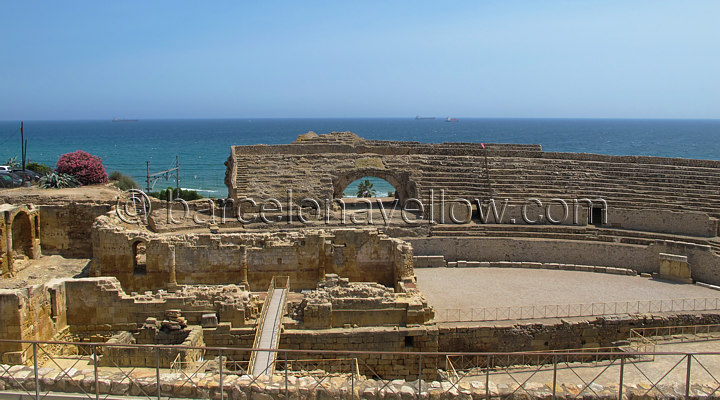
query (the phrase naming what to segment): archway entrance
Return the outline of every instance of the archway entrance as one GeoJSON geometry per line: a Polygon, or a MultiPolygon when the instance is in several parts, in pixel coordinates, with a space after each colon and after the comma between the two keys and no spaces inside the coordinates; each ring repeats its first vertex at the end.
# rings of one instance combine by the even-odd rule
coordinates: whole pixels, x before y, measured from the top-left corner
{"type": "Polygon", "coordinates": [[[366,176],[352,182],[344,189],[342,196],[344,198],[381,198],[390,200],[395,198],[397,190],[394,186],[385,180],[380,178],[370,176],[366,176]]]}
{"type": "Polygon", "coordinates": [[[12,251],[15,256],[26,256],[30,259],[32,256],[33,239],[32,232],[32,227],[29,215],[24,212],[19,212],[14,218],[11,226],[12,242],[12,251]]]}
{"type": "Polygon", "coordinates": [[[359,183],[369,180],[372,186],[376,194],[369,197],[387,197],[388,192],[393,191],[393,197],[401,202],[401,203],[412,197],[416,197],[416,189],[414,184],[409,179],[408,172],[395,172],[382,169],[371,169],[357,169],[341,173],[333,179],[333,197],[338,199],[352,195],[352,197],[365,197],[363,196],[358,196],[357,189],[359,183]]]}

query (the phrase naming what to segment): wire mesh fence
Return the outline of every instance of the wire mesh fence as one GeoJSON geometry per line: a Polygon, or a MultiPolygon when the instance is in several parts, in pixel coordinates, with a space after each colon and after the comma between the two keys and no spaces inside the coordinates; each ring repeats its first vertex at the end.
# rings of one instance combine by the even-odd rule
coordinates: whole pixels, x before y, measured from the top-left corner
{"type": "Polygon", "coordinates": [[[257,392],[276,399],[329,397],[334,398],[448,398],[461,395],[477,398],[578,398],[589,396],[619,399],[632,396],[711,397],[720,395],[720,352],[635,352],[632,347],[505,353],[381,352],[353,352],[347,351],[248,349],[220,347],[199,347],[2,340],[3,344],[14,343],[26,356],[25,365],[0,364],[0,392],[37,399],[60,393],[72,393],[76,398],[109,399],[124,396],[152,399],[183,398],[211,398],[215,399],[248,398],[257,392]],[[248,372],[248,361],[253,351],[269,351],[278,353],[272,374],[255,376],[248,372]],[[111,346],[123,350],[112,353],[111,346]]]}
{"type": "Polygon", "coordinates": [[[720,298],[689,298],[685,299],[649,300],[568,304],[545,304],[521,306],[475,308],[440,308],[435,310],[435,320],[446,322],[482,321],[519,320],[528,319],[575,317],[626,314],[633,314],[686,311],[704,311],[720,309],[720,298]]]}

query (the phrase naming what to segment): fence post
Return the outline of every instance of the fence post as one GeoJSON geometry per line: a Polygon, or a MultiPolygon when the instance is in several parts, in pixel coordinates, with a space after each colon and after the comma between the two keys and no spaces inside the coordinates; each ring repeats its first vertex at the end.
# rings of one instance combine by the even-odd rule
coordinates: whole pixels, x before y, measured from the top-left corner
{"type": "Polygon", "coordinates": [[[156,353],[156,377],[157,395],[157,399],[160,400],[161,398],[161,392],[160,371],[160,351],[159,347],[155,347],[156,353]]]}
{"type": "Polygon", "coordinates": [[[687,354],[687,366],[686,379],[685,396],[685,400],[689,400],[690,394],[691,372],[691,364],[692,354],[687,354]]]}
{"type": "Polygon", "coordinates": [[[422,381],[422,353],[420,353],[419,356],[419,361],[418,380],[418,384],[417,399],[421,399],[422,381]]]}
{"type": "Polygon", "coordinates": [[[285,350],[284,355],[285,364],[284,367],[285,371],[284,375],[285,383],[285,399],[289,399],[288,375],[288,352],[286,351],[285,350]]]}
{"type": "Polygon", "coordinates": [[[486,377],[485,381],[486,391],[486,400],[490,400],[489,378],[489,374],[491,363],[492,357],[494,356],[488,356],[487,358],[486,377]]]}
{"type": "Polygon", "coordinates": [[[37,343],[33,342],[32,346],[33,350],[33,366],[34,370],[35,388],[35,396],[36,400],[40,400],[39,377],[38,367],[37,354],[37,343]]]}
{"type": "MultiPolygon", "coordinates": [[[[350,365],[351,379],[351,387],[350,396],[351,400],[354,400],[354,365],[356,358],[353,358],[350,365]]],[[[286,400],[288,399],[287,394],[286,396],[286,400]]]]}
{"type": "Polygon", "coordinates": [[[96,400],[99,400],[99,391],[98,370],[98,363],[97,346],[93,344],[92,347],[92,354],[94,369],[95,391],[95,396],[96,400]]]}
{"type": "Polygon", "coordinates": [[[621,359],[620,368],[619,386],[618,390],[619,394],[618,395],[618,400],[622,400],[623,393],[624,375],[624,368],[625,362],[624,355],[620,355],[620,361],[621,359]]]}
{"type": "Polygon", "coordinates": [[[553,399],[556,399],[556,393],[557,373],[557,355],[553,355],[553,374],[552,391],[552,395],[553,399]]]}
{"type": "Polygon", "coordinates": [[[220,349],[219,352],[219,376],[220,396],[220,400],[224,400],[224,386],[223,365],[224,365],[222,349],[220,349]]]}

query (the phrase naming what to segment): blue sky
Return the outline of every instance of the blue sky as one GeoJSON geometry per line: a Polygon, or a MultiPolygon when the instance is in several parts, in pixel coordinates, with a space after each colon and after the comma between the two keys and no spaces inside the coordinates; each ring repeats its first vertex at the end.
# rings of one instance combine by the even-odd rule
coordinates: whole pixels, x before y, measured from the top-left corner
{"type": "Polygon", "coordinates": [[[119,1],[64,1],[52,2],[0,0],[0,120],[143,118],[290,117],[404,117],[422,115],[476,117],[699,118],[720,118],[720,1],[512,1],[265,1],[261,2],[119,1]]]}

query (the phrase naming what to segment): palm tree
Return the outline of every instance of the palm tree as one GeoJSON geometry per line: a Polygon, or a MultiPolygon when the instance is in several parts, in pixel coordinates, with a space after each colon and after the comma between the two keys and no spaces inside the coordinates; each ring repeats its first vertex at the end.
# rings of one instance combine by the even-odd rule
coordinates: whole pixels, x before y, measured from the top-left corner
{"type": "Polygon", "coordinates": [[[357,196],[358,197],[373,197],[376,195],[376,191],[373,188],[373,183],[372,183],[367,179],[366,179],[358,185],[357,196]]]}

